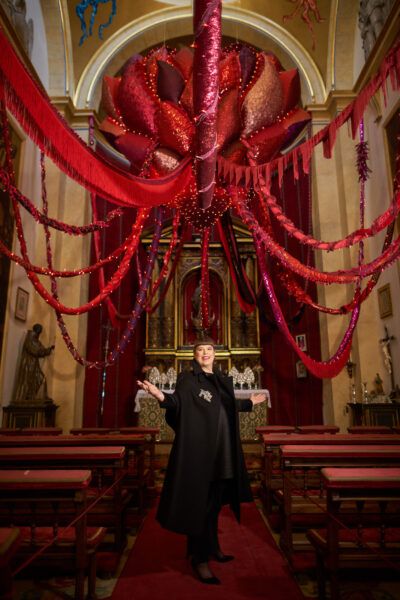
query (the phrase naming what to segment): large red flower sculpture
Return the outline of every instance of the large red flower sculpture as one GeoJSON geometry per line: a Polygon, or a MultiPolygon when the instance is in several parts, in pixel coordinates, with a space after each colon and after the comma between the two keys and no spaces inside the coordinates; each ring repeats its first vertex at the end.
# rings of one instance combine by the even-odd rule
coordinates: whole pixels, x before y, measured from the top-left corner
{"type": "MultiPolygon", "coordinates": [[[[187,47],[172,51],[163,46],[145,56],[134,55],[127,63],[121,77],[103,77],[102,105],[107,115],[100,127],[116,149],[126,156],[130,163],[132,174],[155,178],[171,173],[188,155],[194,158],[196,126],[193,105],[193,51],[187,47]]],[[[273,54],[258,51],[250,46],[236,44],[222,50],[219,63],[219,89],[217,115],[217,151],[231,162],[252,165],[264,163],[272,159],[287,146],[310,119],[309,114],[298,106],[300,98],[300,81],[297,69],[285,71],[273,54]]],[[[193,176],[184,193],[173,203],[180,207],[184,218],[199,227],[209,227],[231,205],[229,196],[217,180],[212,205],[206,210],[199,210],[196,182],[193,176]]]]}

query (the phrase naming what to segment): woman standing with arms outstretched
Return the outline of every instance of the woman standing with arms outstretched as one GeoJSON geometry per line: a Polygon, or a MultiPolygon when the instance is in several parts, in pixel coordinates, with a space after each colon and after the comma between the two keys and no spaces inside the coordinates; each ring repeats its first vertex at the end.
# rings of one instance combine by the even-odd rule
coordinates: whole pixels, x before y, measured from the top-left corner
{"type": "Polygon", "coordinates": [[[179,373],[175,393],[164,393],[149,381],[138,382],[139,386],[158,400],[161,407],[166,410],[166,421],[176,433],[171,451],[157,514],[157,520],[167,529],[187,535],[187,548],[192,566],[200,581],[209,584],[219,584],[220,580],[213,574],[209,566],[209,559],[225,563],[235,557],[223,553],[218,542],[218,518],[222,505],[229,504],[238,521],[240,520],[240,503],[253,501],[245,465],[240,439],[238,411],[251,411],[254,405],[266,400],[265,394],[252,394],[248,400],[235,400],[232,378],[213,369],[215,354],[214,342],[208,339],[194,342],[192,370],[179,373]]]}

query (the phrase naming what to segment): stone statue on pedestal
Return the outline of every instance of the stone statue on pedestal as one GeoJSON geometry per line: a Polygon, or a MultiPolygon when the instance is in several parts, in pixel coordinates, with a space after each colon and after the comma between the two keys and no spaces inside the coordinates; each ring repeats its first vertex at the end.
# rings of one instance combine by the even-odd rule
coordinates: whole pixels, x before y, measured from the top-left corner
{"type": "Polygon", "coordinates": [[[39,339],[42,329],[42,325],[36,324],[27,332],[23,346],[19,367],[17,371],[12,402],[13,405],[26,405],[43,404],[43,402],[48,401],[46,379],[44,374],[41,368],[39,359],[48,356],[54,348],[54,345],[46,348],[39,339]]]}

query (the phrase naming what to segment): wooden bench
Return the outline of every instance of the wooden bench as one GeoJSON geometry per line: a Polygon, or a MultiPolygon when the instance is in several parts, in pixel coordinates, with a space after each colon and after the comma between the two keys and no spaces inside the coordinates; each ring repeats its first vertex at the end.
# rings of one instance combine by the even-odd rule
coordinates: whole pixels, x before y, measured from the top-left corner
{"type": "Polygon", "coordinates": [[[260,438],[262,443],[264,456],[264,479],[261,485],[260,495],[263,503],[264,510],[267,516],[272,516],[275,507],[273,499],[273,495],[274,491],[283,487],[283,475],[281,470],[279,449],[281,445],[287,445],[291,444],[298,445],[302,444],[337,445],[344,444],[348,445],[367,444],[400,444],[400,435],[377,435],[335,434],[301,434],[292,433],[288,434],[261,434],[260,438]]]}
{"type": "Polygon", "coordinates": [[[386,434],[386,435],[394,433],[393,429],[387,426],[351,426],[347,428],[349,433],[354,434],[358,434],[358,435],[362,434],[366,435],[377,434],[386,434]]]}
{"type": "Polygon", "coordinates": [[[381,467],[400,466],[400,445],[352,445],[321,446],[315,445],[290,445],[281,447],[281,457],[283,472],[283,490],[278,490],[275,494],[280,510],[280,545],[292,565],[294,549],[304,551],[309,549],[309,545],[304,543],[294,544],[293,535],[294,528],[302,530],[314,525],[321,525],[325,523],[325,498],[323,494],[321,475],[321,469],[327,467],[381,467]]]}
{"type": "Polygon", "coordinates": [[[124,446],[126,450],[126,458],[127,474],[123,481],[123,488],[133,494],[132,505],[136,506],[140,517],[145,509],[148,488],[152,486],[154,477],[154,464],[151,460],[146,468],[146,456],[151,457],[151,451],[148,447],[153,445],[153,441],[144,434],[109,434],[105,433],[101,435],[92,434],[80,435],[64,435],[51,437],[45,436],[39,436],[31,438],[16,436],[10,438],[0,435],[0,447],[23,447],[30,445],[37,447],[63,447],[124,446]]]}
{"type": "Polygon", "coordinates": [[[115,545],[118,550],[122,549],[126,541],[125,513],[129,498],[127,493],[123,493],[122,482],[121,478],[126,470],[126,455],[124,446],[73,446],[49,445],[49,439],[46,435],[43,439],[47,441],[47,445],[41,447],[37,445],[18,447],[14,447],[14,440],[19,438],[8,438],[13,442],[13,447],[0,447],[0,469],[73,469],[82,468],[92,471],[92,479],[93,485],[89,492],[90,499],[94,501],[108,488],[113,485],[112,490],[99,501],[90,512],[88,519],[90,525],[108,526],[114,530],[115,545]]]}
{"type": "Polygon", "coordinates": [[[400,567],[400,468],[358,469],[344,468],[324,468],[321,473],[324,486],[326,490],[328,518],[326,530],[312,529],[306,534],[316,552],[317,564],[318,593],[321,600],[325,598],[325,581],[328,575],[332,600],[340,600],[339,569],[367,568],[382,569],[394,564],[400,567]],[[342,508],[350,501],[356,503],[356,523],[349,523],[348,515],[342,508]],[[371,513],[371,504],[376,508],[371,513]],[[368,506],[368,512],[364,509],[368,506]]]}
{"type": "Polygon", "coordinates": [[[61,428],[55,427],[46,427],[24,428],[9,428],[3,427],[5,428],[0,428],[0,435],[24,435],[28,436],[45,435],[50,435],[48,436],[57,435],[61,435],[63,431],[61,428]]]}
{"type": "Polygon", "coordinates": [[[339,432],[340,428],[335,425],[305,425],[307,426],[301,425],[296,427],[297,432],[301,434],[335,434],[339,432]]]}
{"type": "Polygon", "coordinates": [[[295,433],[296,430],[294,426],[272,425],[269,425],[265,426],[260,426],[255,429],[256,433],[260,435],[265,434],[272,434],[270,433],[280,434],[284,433],[287,434],[291,433],[295,433]]]}
{"type": "Polygon", "coordinates": [[[34,559],[33,564],[35,568],[39,566],[68,568],[75,576],[75,600],[83,600],[85,572],[88,572],[88,598],[95,600],[96,572],[96,550],[106,534],[106,529],[102,527],[93,528],[87,527],[87,515],[83,514],[87,504],[87,495],[91,474],[89,470],[0,470],[0,524],[5,525],[14,524],[21,530],[21,543],[16,556],[22,564],[45,545],[58,536],[57,540],[34,559]],[[65,532],[61,527],[67,525],[75,519],[74,525],[65,532]],[[71,510],[66,513],[60,507],[71,506],[71,510]]]}
{"type": "Polygon", "coordinates": [[[148,479],[147,484],[150,488],[154,486],[154,471],[155,449],[156,440],[160,432],[159,428],[143,427],[136,426],[134,427],[108,428],[74,428],[70,430],[71,435],[86,435],[135,435],[144,436],[147,443],[144,450],[148,453],[148,468],[141,474],[143,479],[148,479]]]}
{"type": "Polygon", "coordinates": [[[11,562],[21,542],[21,533],[19,529],[15,527],[0,527],[0,596],[0,600],[13,600],[12,585],[12,577],[11,562]]]}

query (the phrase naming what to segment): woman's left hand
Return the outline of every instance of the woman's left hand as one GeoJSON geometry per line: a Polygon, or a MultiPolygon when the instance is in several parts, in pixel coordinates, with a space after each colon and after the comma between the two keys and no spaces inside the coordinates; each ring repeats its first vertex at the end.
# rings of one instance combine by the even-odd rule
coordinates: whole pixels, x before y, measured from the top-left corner
{"type": "Polygon", "coordinates": [[[265,401],[266,399],[266,394],[264,393],[253,393],[252,395],[251,393],[250,400],[252,401],[253,405],[259,404],[265,401]]]}

